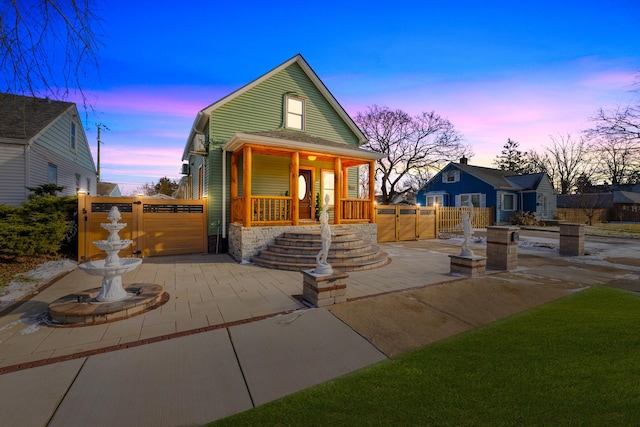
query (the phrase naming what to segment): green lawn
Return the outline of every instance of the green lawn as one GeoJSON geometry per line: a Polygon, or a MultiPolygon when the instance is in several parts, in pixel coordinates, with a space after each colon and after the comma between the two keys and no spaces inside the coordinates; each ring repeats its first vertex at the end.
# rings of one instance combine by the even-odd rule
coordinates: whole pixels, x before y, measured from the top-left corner
{"type": "Polygon", "coordinates": [[[538,426],[542,425],[637,426],[640,419],[640,299],[638,295],[606,287],[595,287],[539,308],[423,348],[217,422],[213,425],[283,425],[299,426],[371,425],[394,426],[418,425],[475,426],[538,426]]]}

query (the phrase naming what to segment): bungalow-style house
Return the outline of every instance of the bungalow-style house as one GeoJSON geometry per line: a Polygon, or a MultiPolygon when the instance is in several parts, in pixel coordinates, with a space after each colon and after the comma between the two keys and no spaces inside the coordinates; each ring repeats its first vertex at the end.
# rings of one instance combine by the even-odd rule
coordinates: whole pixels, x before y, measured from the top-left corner
{"type": "Polygon", "coordinates": [[[46,184],[55,184],[65,188],[58,195],[74,195],[79,191],[90,193],[96,191],[96,169],[75,103],[8,94],[0,94],[0,204],[19,205],[26,201],[30,192],[26,187],[35,187],[46,184]]]}
{"type": "Polygon", "coordinates": [[[301,55],[296,55],[260,77],[198,112],[184,148],[182,171],[185,175],[179,193],[183,197],[194,199],[207,198],[210,247],[227,249],[235,259],[248,259],[273,238],[291,229],[303,230],[304,226],[316,226],[316,212],[328,195],[332,224],[359,228],[360,232],[375,238],[373,187],[375,180],[370,180],[370,198],[359,198],[359,168],[363,166],[374,176],[374,164],[379,155],[359,148],[365,141],[364,135],[301,55]]]}
{"type": "Polygon", "coordinates": [[[546,173],[540,173],[519,175],[512,172],[489,168],[469,165],[467,159],[463,157],[459,163],[450,162],[422,188],[418,192],[416,198],[417,202],[425,206],[443,206],[458,207],[469,206],[471,202],[476,207],[494,207],[496,224],[505,223],[512,212],[523,211],[534,213],[541,219],[552,219],[556,208],[556,197],[553,187],[546,173]]]}

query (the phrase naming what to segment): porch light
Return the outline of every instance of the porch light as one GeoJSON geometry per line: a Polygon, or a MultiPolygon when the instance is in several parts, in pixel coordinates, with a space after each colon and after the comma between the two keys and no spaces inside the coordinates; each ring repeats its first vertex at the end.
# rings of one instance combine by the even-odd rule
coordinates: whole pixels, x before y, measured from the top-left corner
{"type": "Polygon", "coordinates": [[[309,155],[308,158],[311,161],[315,161],[317,158],[317,156],[313,155],[309,155]]]}

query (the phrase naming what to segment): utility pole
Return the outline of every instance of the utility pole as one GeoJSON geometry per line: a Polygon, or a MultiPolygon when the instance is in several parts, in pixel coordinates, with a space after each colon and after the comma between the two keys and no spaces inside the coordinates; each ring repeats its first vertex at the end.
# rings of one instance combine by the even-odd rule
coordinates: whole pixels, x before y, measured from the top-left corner
{"type": "Polygon", "coordinates": [[[97,182],[100,182],[100,156],[101,134],[101,130],[103,127],[106,131],[110,130],[107,126],[101,123],[96,123],[97,129],[97,182]]]}

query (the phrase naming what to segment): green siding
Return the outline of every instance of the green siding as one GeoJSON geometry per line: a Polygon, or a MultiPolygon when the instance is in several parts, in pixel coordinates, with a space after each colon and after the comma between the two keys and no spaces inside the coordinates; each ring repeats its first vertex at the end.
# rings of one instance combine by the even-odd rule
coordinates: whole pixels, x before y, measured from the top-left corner
{"type": "MultiPolygon", "coordinates": [[[[305,130],[301,133],[356,147],[360,146],[358,137],[317,88],[298,64],[295,63],[242,94],[228,101],[212,112],[205,134],[208,138],[210,151],[207,157],[206,178],[208,192],[209,224],[209,234],[216,233],[215,223],[222,220],[222,146],[237,132],[271,131],[284,129],[284,100],[288,93],[305,99],[305,130]]],[[[252,195],[284,195],[289,189],[289,174],[290,158],[286,157],[255,155],[252,162],[253,170],[252,195]]],[[[315,193],[320,191],[321,169],[333,170],[334,162],[311,162],[301,159],[301,165],[315,166],[315,193]]],[[[226,166],[226,198],[230,201],[230,153],[227,153],[226,166]]],[[[349,171],[349,189],[355,182],[356,192],[349,190],[349,197],[353,197],[357,192],[358,176],[349,171]]],[[[239,195],[242,195],[242,156],[238,161],[239,173],[239,195]]],[[[230,202],[225,207],[228,224],[231,218],[230,202]]]]}
{"type": "Polygon", "coordinates": [[[213,111],[210,123],[211,140],[216,143],[224,143],[237,132],[266,131],[283,129],[283,105],[286,93],[294,94],[305,99],[305,134],[357,147],[359,143],[358,138],[310,80],[298,64],[294,64],[213,111]]]}
{"type": "MultiPolygon", "coordinates": [[[[221,171],[222,159],[222,150],[218,148],[216,149],[210,149],[208,156],[208,168],[207,180],[208,194],[209,226],[209,234],[214,234],[216,231],[216,224],[218,221],[222,222],[222,173],[220,172],[216,173],[211,171],[221,171]]],[[[227,182],[227,187],[231,178],[228,175],[227,182]]],[[[227,218],[229,218],[229,210],[227,210],[227,218]]],[[[228,163],[227,167],[227,171],[229,170],[230,166],[228,163]]]]}
{"type": "Polygon", "coordinates": [[[358,167],[350,167],[347,171],[347,179],[348,183],[347,190],[348,198],[359,198],[359,172],[358,167]]]}
{"type": "Polygon", "coordinates": [[[251,191],[253,195],[264,196],[284,196],[285,192],[289,191],[289,171],[291,159],[287,157],[272,157],[261,155],[254,155],[252,161],[252,176],[260,178],[252,180],[252,187],[251,191]]]}

